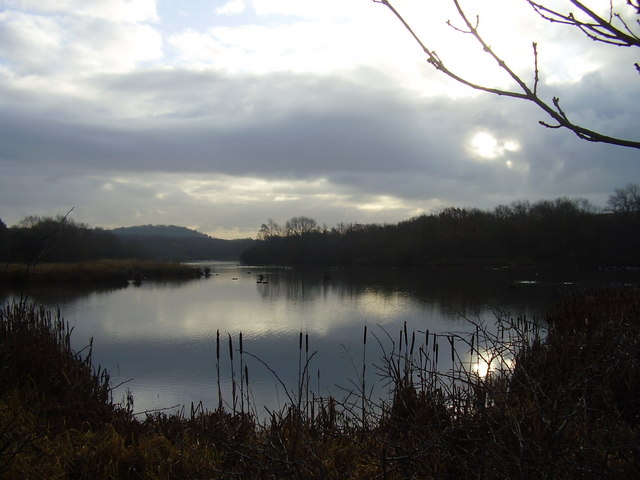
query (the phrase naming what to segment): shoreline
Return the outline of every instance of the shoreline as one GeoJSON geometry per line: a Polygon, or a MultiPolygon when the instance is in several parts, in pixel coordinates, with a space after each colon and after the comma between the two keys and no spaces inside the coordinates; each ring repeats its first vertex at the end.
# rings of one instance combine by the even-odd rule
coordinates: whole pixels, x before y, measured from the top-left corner
{"type": "Polygon", "coordinates": [[[81,283],[92,284],[106,284],[126,286],[130,283],[139,284],[146,280],[183,280],[200,278],[208,274],[198,267],[177,262],[170,262],[147,260],[116,260],[110,259],[84,262],[60,263],[43,263],[32,265],[16,263],[5,264],[0,270],[0,284],[7,284],[11,285],[58,283],[77,284],[81,283]]]}

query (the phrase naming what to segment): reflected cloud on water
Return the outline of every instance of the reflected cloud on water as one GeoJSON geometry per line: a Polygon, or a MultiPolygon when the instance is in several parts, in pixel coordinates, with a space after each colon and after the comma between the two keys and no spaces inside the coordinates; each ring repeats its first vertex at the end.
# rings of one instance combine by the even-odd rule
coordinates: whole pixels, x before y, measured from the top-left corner
{"type": "MultiPolygon", "coordinates": [[[[362,365],[362,330],[365,325],[381,339],[395,338],[405,324],[411,332],[471,332],[475,327],[464,318],[493,324],[496,307],[507,314],[543,317],[550,305],[564,294],[578,288],[573,277],[564,276],[548,282],[538,274],[534,283],[525,283],[532,271],[445,268],[423,269],[415,268],[293,269],[241,266],[229,264],[206,263],[213,268],[211,278],[181,282],[146,283],[121,289],[39,289],[34,298],[45,305],[60,306],[63,316],[74,328],[73,340],[80,349],[94,337],[94,361],[111,371],[114,385],[132,378],[114,392],[114,400],[120,400],[128,388],[133,393],[136,411],[201,402],[208,408],[217,407],[216,364],[216,331],[226,343],[229,335],[237,352],[239,332],[243,333],[244,349],[262,360],[280,376],[285,385],[296,385],[299,373],[298,339],[300,332],[308,335],[311,353],[318,351],[309,369],[317,395],[342,395],[336,385],[348,387],[359,374],[356,365],[362,365]]],[[[285,394],[275,388],[279,381],[259,362],[245,354],[255,404],[276,407],[282,404],[285,394]]],[[[225,342],[220,360],[221,382],[225,398],[229,401],[232,367],[225,342]]],[[[383,353],[372,340],[367,347],[367,362],[373,365],[383,353]]],[[[476,370],[480,375],[494,367],[477,362],[476,370]]],[[[369,385],[376,381],[375,368],[367,368],[369,385]]],[[[236,353],[232,370],[239,375],[239,359],[236,353]]]]}

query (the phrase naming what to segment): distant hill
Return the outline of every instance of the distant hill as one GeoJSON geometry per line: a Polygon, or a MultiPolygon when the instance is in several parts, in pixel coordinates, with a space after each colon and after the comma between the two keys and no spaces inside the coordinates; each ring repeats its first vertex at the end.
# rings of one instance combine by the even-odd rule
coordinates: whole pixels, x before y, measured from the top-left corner
{"type": "Polygon", "coordinates": [[[211,237],[207,235],[185,227],[170,225],[141,225],[143,226],[122,227],[111,230],[113,234],[136,244],[153,258],[160,260],[188,261],[193,260],[239,260],[242,252],[253,245],[255,241],[251,239],[225,240],[211,237]]]}
{"type": "Polygon", "coordinates": [[[173,237],[204,238],[212,238],[205,234],[185,227],[170,225],[152,225],[144,225],[128,227],[121,227],[113,229],[112,233],[122,236],[141,235],[173,237]]]}

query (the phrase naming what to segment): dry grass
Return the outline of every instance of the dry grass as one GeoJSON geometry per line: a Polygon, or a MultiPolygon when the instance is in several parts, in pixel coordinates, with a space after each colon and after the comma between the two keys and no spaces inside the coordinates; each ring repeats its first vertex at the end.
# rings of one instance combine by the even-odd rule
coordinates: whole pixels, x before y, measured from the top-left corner
{"type": "MultiPolygon", "coordinates": [[[[69,330],[57,314],[23,306],[6,306],[1,313],[0,475],[4,478],[106,478],[165,479],[175,478],[248,479],[462,479],[623,479],[634,478],[640,470],[640,291],[621,290],[572,299],[549,316],[549,331],[544,334],[534,322],[500,317],[496,326],[479,325],[471,338],[401,331],[398,339],[384,343],[386,348],[377,368],[392,390],[389,399],[378,401],[362,395],[366,385],[342,401],[308,396],[305,371],[301,369],[300,384],[290,404],[261,423],[250,414],[219,409],[210,413],[196,406],[181,415],[152,414],[137,420],[127,406],[112,404],[108,374],[90,365],[90,349],[79,355],[69,348],[69,330]],[[455,367],[443,373],[437,368],[438,356],[452,355],[455,367]],[[479,375],[472,364],[491,360],[489,375],[479,375]]],[[[306,356],[300,341],[302,368],[306,356]]]]}

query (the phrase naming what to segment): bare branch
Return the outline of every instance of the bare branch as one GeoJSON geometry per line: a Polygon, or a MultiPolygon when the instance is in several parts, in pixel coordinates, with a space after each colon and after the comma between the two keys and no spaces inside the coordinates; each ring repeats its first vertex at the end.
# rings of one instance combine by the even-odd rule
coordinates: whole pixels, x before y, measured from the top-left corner
{"type": "Polygon", "coordinates": [[[503,90],[484,86],[476,84],[456,74],[445,66],[443,62],[438,56],[434,50],[430,50],[422,41],[403,17],[387,0],[372,0],[377,3],[387,6],[404,26],[414,39],[420,46],[423,51],[427,56],[427,62],[433,65],[435,68],[456,81],[469,87],[478,90],[502,96],[506,96],[526,99],[526,96],[521,93],[503,90]]]}
{"type": "MultiPolygon", "coordinates": [[[[624,139],[608,136],[573,123],[560,106],[559,97],[553,97],[551,104],[541,98],[538,94],[539,75],[537,43],[533,43],[534,57],[534,78],[532,88],[507,64],[485,40],[479,31],[479,17],[476,16],[475,22],[471,22],[458,0],[452,0],[460,18],[464,24],[464,28],[454,26],[451,21],[446,21],[449,26],[460,33],[472,35],[485,53],[494,60],[497,64],[517,85],[520,91],[512,90],[505,90],[477,84],[447,68],[441,58],[423,42],[407,21],[388,0],[372,0],[387,7],[403,25],[427,56],[427,62],[431,64],[438,70],[454,80],[473,89],[501,96],[516,98],[532,102],[554,120],[555,124],[539,121],[542,126],[555,129],[565,128],[573,132],[583,140],[640,149],[640,141],[624,139]]],[[[576,0],[568,0],[594,21],[586,22],[577,19],[572,13],[562,14],[532,0],[525,0],[545,19],[551,22],[572,25],[582,30],[588,37],[601,42],[617,46],[640,46],[640,38],[633,33],[627,34],[618,29],[576,0]]],[[[628,0],[628,4],[640,12],[640,3],[636,0],[628,0]]],[[[610,7],[610,18],[621,18],[610,7]]],[[[626,30],[631,32],[626,23],[622,22],[626,30]]],[[[640,72],[640,64],[635,64],[636,69],[640,72]]]]}
{"type": "Polygon", "coordinates": [[[589,38],[596,41],[618,46],[640,46],[640,38],[638,34],[634,33],[619,13],[614,12],[612,4],[610,2],[609,14],[609,18],[605,19],[595,13],[581,2],[576,0],[569,0],[572,4],[589,17],[593,22],[579,20],[572,12],[564,14],[532,0],[526,0],[532,7],[542,18],[553,23],[559,23],[577,27],[589,38]],[[619,21],[626,31],[616,28],[613,24],[614,17],[619,21]]]}
{"type": "Polygon", "coordinates": [[[539,81],[538,57],[537,44],[536,42],[532,42],[532,46],[534,55],[534,86],[533,90],[534,94],[537,94],[537,88],[539,81]]]}

